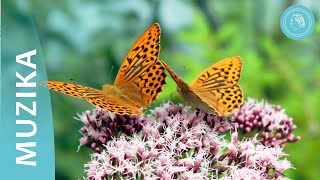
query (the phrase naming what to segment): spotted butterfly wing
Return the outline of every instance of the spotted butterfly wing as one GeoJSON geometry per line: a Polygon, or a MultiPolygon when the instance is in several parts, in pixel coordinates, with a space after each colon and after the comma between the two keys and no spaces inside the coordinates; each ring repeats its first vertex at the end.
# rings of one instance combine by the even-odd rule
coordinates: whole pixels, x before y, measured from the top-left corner
{"type": "Polygon", "coordinates": [[[141,107],[148,108],[151,102],[156,100],[158,95],[162,91],[162,87],[165,83],[166,76],[164,72],[164,69],[158,59],[160,51],[160,34],[161,32],[159,24],[155,23],[148,30],[143,33],[140,37],[134,44],[127,55],[122,64],[115,80],[114,85],[118,87],[126,96],[133,100],[141,107]]]}
{"type": "Polygon", "coordinates": [[[143,114],[141,110],[137,107],[137,104],[127,103],[122,101],[121,98],[117,98],[117,95],[107,94],[103,91],[93,88],[81,85],[63,82],[51,81],[41,81],[40,84],[49,88],[49,89],[57,91],[74,97],[87,99],[86,100],[89,102],[94,105],[118,114],[134,114],[141,115],[143,114]]]}
{"type": "Polygon", "coordinates": [[[190,85],[193,89],[197,89],[204,90],[228,87],[232,86],[237,84],[240,78],[240,76],[242,65],[242,61],[240,57],[236,56],[237,57],[232,57],[224,59],[212,65],[201,73],[190,85]]]}
{"type": "Polygon", "coordinates": [[[201,98],[212,110],[212,112],[216,112],[216,114],[221,115],[231,114],[234,110],[239,109],[243,102],[243,97],[242,92],[239,86],[237,85],[236,85],[228,87],[224,88],[205,91],[201,91],[194,89],[192,90],[197,94],[201,97],[201,98]]]}
{"type": "Polygon", "coordinates": [[[239,80],[242,67],[242,59],[238,56],[224,59],[212,65],[200,74],[193,82],[190,86],[196,94],[199,94],[205,102],[219,114],[230,114],[236,109],[240,108],[243,102],[243,94],[239,86],[237,85],[239,80]]]}

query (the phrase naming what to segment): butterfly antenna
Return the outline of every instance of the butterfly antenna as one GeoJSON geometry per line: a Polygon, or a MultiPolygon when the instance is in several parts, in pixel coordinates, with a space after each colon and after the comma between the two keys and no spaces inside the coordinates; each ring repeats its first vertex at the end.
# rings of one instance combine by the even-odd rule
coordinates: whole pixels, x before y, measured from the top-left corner
{"type": "Polygon", "coordinates": [[[181,74],[181,78],[183,78],[185,74],[187,68],[185,67],[187,66],[183,66],[183,70],[181,74]]]}
{"type": "Polygon", "coordinates": [[[114,69],[114,66],[113,64],[110,72],[109,75],[109,77],[114,69]]]}
{"type": "MultiPolygon", "coordinates": [[[[80,80],[72,78],[69,78],[70,81],[74,81],[82,85],[88,84],[80,80]]],[[[100,86],[98,83],[94,82],[95,86],[98,87],[100,86]]]]}
{"type": "Polygon", "coordinates": [[[114,69],[114,65],[112,65],[111,69],[108,75],[107,79],[111,80],[111,79],[110,76],[111,78],[111,73],[112,73],[114,69]]]}
{"type": "Polygon", "coordinates": [[[84,84],[84,82],[80,80],[73,78],[69,78],[70,81],[74,81],[79,83],[84,84]]]}

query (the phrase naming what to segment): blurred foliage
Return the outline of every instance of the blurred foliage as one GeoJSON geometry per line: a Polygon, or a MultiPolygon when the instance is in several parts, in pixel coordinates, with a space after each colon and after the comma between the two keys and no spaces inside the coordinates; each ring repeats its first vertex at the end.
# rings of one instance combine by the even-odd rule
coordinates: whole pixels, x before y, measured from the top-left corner
{"type": "MultiPolygon", "coordinates": [[[[57,1],[24,0],[14,1],[2,1],[7,8],[2,12],[14,14],[17,23],[22,26],[27,13],[32,12],[42,46],[47,66],[48,75],[50,80],[68,81],[98,88],[105,83],[112,83],[122,62],[128,50],[142,32],[154,22],[159,22],[162,28],[161,47],[161,58],[169,64],[188,84],[203,70],[215,62],[227,57],[239,55],[243,58],[243,69],[240,84],[246,97],[253,97],[259,100],[266,99],[271,103],[281,105],[294,120],[298,127],[295,134],[302,136],[302,140],[295,144],[288,144],[284,150],[290,155],[288,158],[296,169],[284,173],[291,179],[320,179],[320,174],[318,170],[320,157],[316,152],[320,146],[320,113],[318,109],[320,104],[320,24],[318,20],[320,16],[320,7],[318,2],[314,1],[275,0],[265,1],[261,0],[227,1],[192,0],[183,1],[177,0],[171,1],[167,0],[105,1],[98,0],[90,1],[79,0],[57,1]],[[287,7],[296,3],[304,5],[312,9],[316,20],[316,26],[312,35],[306,39],[297,41],[291,40],[284,36],[280,30],[279,21],[281,14],[287,7]]],[[[85,101],[60,94],[55,92],[51,92],[55,131],[56,173],[56,179],[82,179],[83,173],[83,164],[90,160],[89,154],[91,151],[86,148],[81,148],[77,153],[78,140],[81,136],[78,131],[82,124],[74,119],[77,114],[93,107],[85,101]]],[[[168,78],[168,82],[158,101],[152,104],[153,107],[167,100],[181,102],[180,98],[175,91],[176,87],[172,80],[168,78]]]]}

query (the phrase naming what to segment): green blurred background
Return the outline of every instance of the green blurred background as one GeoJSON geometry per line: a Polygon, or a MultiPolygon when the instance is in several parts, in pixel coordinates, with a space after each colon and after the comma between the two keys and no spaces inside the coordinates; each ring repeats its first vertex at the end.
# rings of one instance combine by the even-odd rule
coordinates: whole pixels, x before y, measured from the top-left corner
{"type": "MultiPolygon", "coordinates": [[[[293,119],[298,128],[294,133],[303,137],[298,143],[285,145],[284,151],[289,154],[288,158],[296,169],[284,173],[291,179],[320,179],[319,165],[320,159],[318,153],[320,146],[320,113],[319,109],[320,93],[320,24],[318,20],[320,16],[320,1],[266,0],[245,0],[241,1],[221,0],[166,0],[106,1],[98,0],[90,1],[78,0],[42,1],[38,0],[24,1],[12,1],[6,0],[2,6],[9,8],[4,11],[13,14],[17,23],[23,27],[26,14],[32,12],[39,35],[45,59],[49,79],[77,83],[101,89],[103,83],[113,83],[114,79],[123,59],[134,42],[153,22],[159,22],[162,28],[161,45],[161,58],[175,70],[188,84],[203,70],[213,63],[227,57],[239,55],[243,60],[243,69],[240,84],[246,97],[253,97],[259,100],[266,99],[273,104],[280,104],[293,119]],[[305,5],[313,11],[316,21],[316,26],[312,35],[306,39],[297,41],[291,40],[284,36],[279,25],[279,20],[282,12],[289,6],[294,4],[305,5]]],[[[84,169],[83,164],[89,161],[91,151],[87,148],[82,148],[77,153],[78,140],[81,136],[79,132],[82,123],[73,119],[80,113],[94,107],[85,101],[54,92],[51,92],[55,131],[56,179],[82,179],[84,169]]],[[[169,77],[164,91],[152,106],[156,106],[165,101],[171,100],[177,102],[181,102],[179,97],[175,91],[175,85],[169,77]]]]}

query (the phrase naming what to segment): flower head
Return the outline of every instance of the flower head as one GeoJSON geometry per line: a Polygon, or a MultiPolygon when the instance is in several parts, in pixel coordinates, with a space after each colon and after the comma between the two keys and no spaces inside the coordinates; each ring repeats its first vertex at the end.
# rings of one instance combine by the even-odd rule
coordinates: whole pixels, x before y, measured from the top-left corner
{"type": "Polygon", "coordinates": [[[293,131],[297,128],[295,124],[293,124],[293,119],[285,114],[285,110],[280,107],[279,105],[275,106],[269,104],[265,101],[258,102],[253,99],[249,98],[248,100],[239,110],[235,111],[232,117],[232,121],[239,130],[245,134],[250,133],[254,131],[258,131],[259,135],[259,141],[263,144],[269,146],[283,145],[288,142],[295,142],[300,140],[302,138],[299,136],[294,136],[293,131]]]}
{"type": "Polygon", "coordinates": [[[100,153],[93,153],[91,156],[91,161],[85,165],[87,179],[102,179],[106,178],[115,179],[216,179],[222,175],[222,179],[245,178],[268,179],[272,170],[280,173],[274,173],[274,178],[282,178],[282,172],[287,169],[291,168],[291,164],[283,158],[286,154],[282,152],[282,148],[279,146],[270,147],[264,145],[254,137],[244,140],[238,139],[238,132],[231,133],[231,139],[228,141],[219,129],[228,122],[221,122],[221,118],[198,111],[193,111],[181,105],[175,105],[171,103],[166,103],[159,107],[155,108],[147,118],[147,120],[141,123],[143,127],[141,131],[128,135],[124,134],[117,138],[110,139],[103,144],[104,148],[100,153]]]}
{"type": "Polygon", "coordinates": [[[93,149],[98,152],[100,152],[106,143],[112,139],[118,137],[123,134],[130,135],[138,132],[142,130],[143,125],[141,124],[145,121],[148,121],[148,118],[135,115],[131,116],[127,115],[120,115],[109,112],[100,108],[96,108],[93,112],[87,111],[79,116],[79,120],[80,120],[85,124],[80,130],[83,136],[80,140],[80,146],[84,145],[93,149]]]}

